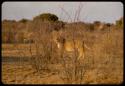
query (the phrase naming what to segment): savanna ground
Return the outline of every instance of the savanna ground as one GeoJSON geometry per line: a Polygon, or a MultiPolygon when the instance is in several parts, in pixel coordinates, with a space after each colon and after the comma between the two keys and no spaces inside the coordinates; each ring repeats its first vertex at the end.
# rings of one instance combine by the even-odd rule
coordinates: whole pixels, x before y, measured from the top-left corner
{"type": "MultiPolygon", "coordinates": [[[[83,32],[84,34],[84,39],[87,44],[91,49],[86,51],[84,62],[84,70],[85,70],[82,81],[80,82],[83,84],[119,84],[123,82],[123,29],[110,29],[112,30],[102,31],[89,31],[83,32]]],[[[5,84],[65,84],[64,79],[61,78],[61,76],[67,76],[63,74],[63,70],[65,70],[62,65],[61,62],[56,62],[56,61],[58,58],[58,56],[55,56],[52,61],[48,64],[45,66],[49,67],[47,69],[43,69],[42,72],[36,71],[34,67],[32,67],[31,63],[36,63],[33,61],[28,61],[31,59],[29,47],[30,47],[30,44],[2,44],[2,82],[5,84]]],[[[40,62],[38,62],[36,66],[39,66],[40,62]]],[[[35,48],[32,48],[32,52],[34,50],[35,53],[35,48]]],[[[32,47],[35,45],[31,44],[32,47]]],[[[72,69],[69,70],[72,71],[72,69]]]]}

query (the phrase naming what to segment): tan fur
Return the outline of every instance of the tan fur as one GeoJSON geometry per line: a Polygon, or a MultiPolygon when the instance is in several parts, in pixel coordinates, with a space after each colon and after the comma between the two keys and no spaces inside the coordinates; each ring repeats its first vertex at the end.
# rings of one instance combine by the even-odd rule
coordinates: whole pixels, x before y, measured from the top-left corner
{"type": "Polygon", "coordinates": [[[68,40],[70,41],[67,40],[64,44],[64,46],[63,46],[65,50],[65,51],[69,52],[67,51],[76,51],[77,50],[79,54],[79,55],[78,59],[83,58],[84,60],[84,52],[85,54],[84,46],[84,42],[79,40],[68,40]]]}
{"type": "MultiPolygon", "coordinates": [[[[68,40],[64,39],[66,40],[62,41],[57,40],[56,42],[58,49],[63,50],[67,52],[72,52],[76,51],[74,52],[78,51],[78,59],[84,59],[85,52],[85,48],[84,44],[85,46],[84,41],[78,40],[68,40]]],[[[62,37],[62,39],[63,39],[63,38],[62,37]]]]}
{"type": "Polygon", "coordinates": [[[74,51],[72,52],[76,51],[74,52],[78,51],[78,59],[84,59],[85,55],[85,48],[88,48],[89,49],[85,44],[83,40],[77,39],[72,40],[72,39],[69,40],[65,38],[64,37],[59,35],[59,34],[54,32],[53,40],[54,40],[59,50],[57,51],[63,50],[67,52],[71,52],[74,51]]]}

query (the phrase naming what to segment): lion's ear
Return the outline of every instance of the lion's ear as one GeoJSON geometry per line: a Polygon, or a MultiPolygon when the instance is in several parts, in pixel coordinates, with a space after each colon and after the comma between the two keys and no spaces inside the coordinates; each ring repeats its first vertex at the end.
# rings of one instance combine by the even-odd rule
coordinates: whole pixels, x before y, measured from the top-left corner
{"type": "Polygon", "coordinates": [[[62,43],[66,42],[65,41],[65,38],[61,36],[62,37],[57,38],[58,41],[62,43]]]}
{"type": "Polygon", "coordinates": [[[60,40],[59,36],[56,40],[59,42],[60,40]]]}
{"type": "Polygon", "coordinates": [[[63,39],[63,43],[65,43],[66,39],[64,37],[63,39]]]}

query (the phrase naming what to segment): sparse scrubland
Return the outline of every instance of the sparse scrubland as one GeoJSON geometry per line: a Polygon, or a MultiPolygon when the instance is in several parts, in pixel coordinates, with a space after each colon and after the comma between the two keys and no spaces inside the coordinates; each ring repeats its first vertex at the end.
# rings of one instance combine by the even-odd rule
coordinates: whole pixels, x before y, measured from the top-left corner
{"type": "Polygon", "coordinates": [[[108,24],[99,22],[91,23],[79,22],[75,22],[69,23],[58,20],[58,16],[57,18],[56,15],[47,14],[43,14],[45,15],[40,15],[34,18],[33,20],[29,20],[23,19],[19,21],[15,21],[7,20],[2,21],[2,82],[5,84],[121,84],[123,81],[123,18],[122,18],[115,24],[108,24]],[[68,54],[64,52],[59,52],[59,51],[56,44],[53,40],[54,37],[56,37],[60,36],[60,32],[62,37],[63,37],[67,40],[71,40],[78,39],[83,40],[90,49],[86,49],[85,52],[85,56],[84,60],[77,61],[78,54],[76,50],[74,53],[73,51],[71,56],[68,54]],[[17,61],[13,59],[18,58],[17,61]]]}

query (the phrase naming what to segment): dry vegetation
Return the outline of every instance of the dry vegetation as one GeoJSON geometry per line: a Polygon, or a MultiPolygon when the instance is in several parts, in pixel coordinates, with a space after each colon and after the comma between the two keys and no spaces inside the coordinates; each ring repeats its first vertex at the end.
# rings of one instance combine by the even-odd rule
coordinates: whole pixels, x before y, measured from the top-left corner
{"type": "MultiPolygon", "coordinates": [[[[122,28],[115,26],[117,25],[105,26],[101,29],[95,28],[94,27],[95,24],[89,24],[80,22],[76,23],[65,23],[64,27],[58,23],[53,22],[49,22],[38,19],[36,20],[30,21],[23,27],[28,26],[25,28],[30,28],[30,30],[27,29],[27,34],[33,33],[34,34],[27,39],[33,38],[31,39],[35,42],[31,43],[13,43],[9,44],[3,43],[2,46],[2,82],[5,84],[68,84],[121,84],[123,81],[123,26],[122,28]],[[83,60],[77,60],[78,56],[78,55],[77,51],[72,52],[71,56],[66,52],[62,50],[62,52],[59,52],[56,45],[53,40],[53,32],[58,33],[62,32],[61,35],[68,40],[72,40],[77,39],[84,40],[86,44],[90,47],[90,50],[86,50],[85,55],[85,59],[83,60]],[[19,58],[15,60],[14,61],[15,58],[19,58]]],[[[4,22],[4,30],[6,25],[4,22]]],[[[59,36],[60,35],[54,34],[55,36],[59,36]]]]}

